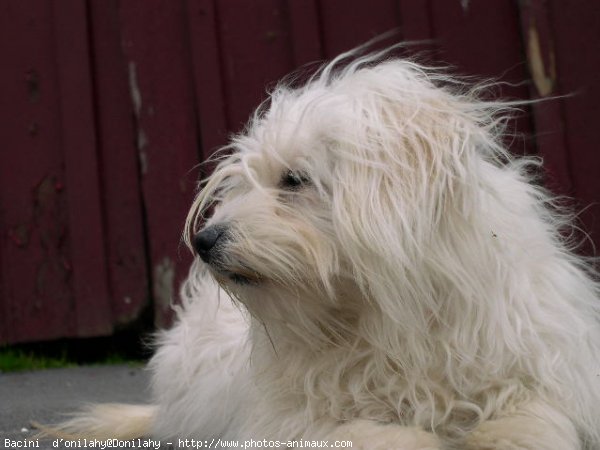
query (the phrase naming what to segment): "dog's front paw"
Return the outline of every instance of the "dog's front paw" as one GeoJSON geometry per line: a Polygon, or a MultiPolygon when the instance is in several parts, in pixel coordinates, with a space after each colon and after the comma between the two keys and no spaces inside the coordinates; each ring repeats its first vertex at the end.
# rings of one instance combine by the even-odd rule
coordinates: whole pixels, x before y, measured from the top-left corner
{"type": "Polygon", "coordinates": [[[331,434],[330,439],[340,441],[352,441],[352,450],[441,450],[441,444],[439,440],[435,435],[417,427],[409,427],[397,425],[383,424],[379,424],[375,422],[366,420],[356,420],[344,424],[336,428],[331,434]]]}

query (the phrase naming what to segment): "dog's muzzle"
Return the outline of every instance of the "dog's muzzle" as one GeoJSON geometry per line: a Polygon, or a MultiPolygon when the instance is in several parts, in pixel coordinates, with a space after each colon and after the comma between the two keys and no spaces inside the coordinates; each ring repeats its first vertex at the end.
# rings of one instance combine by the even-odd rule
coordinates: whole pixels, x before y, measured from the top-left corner
{"type": "Polygon", "coordinates": [[[192,244],[197,253],[203,261],[209,265],[213,272],[221,280],[228,279],[239,285],[257,284],[262,279],[261,275],[243,264],[241,261],[231,261],[231,255],[228,255],[227,243],[231,238],[229,225],[225,224],[217,224],[205,228],[199,232],[193,237],[192,244]]]}
{"type": "Polygon", "coordinates": [[[219,260],[221,255],[220,254],[223,249],[223,245],[227,238],[227,233],[228,227],[225,225],[219,224],[207,227],[195,235],[193,239],[193,246],[196,251],[202,260],[207,263],[213,263],[219,260]]]}

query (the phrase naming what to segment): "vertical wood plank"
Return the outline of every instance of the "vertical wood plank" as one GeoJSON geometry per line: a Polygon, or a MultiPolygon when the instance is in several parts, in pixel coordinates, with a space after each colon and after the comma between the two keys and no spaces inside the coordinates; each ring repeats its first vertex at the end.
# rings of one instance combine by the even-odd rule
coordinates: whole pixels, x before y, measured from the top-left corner
{"type": "Polygon", "coordinates": [[[296,68],[302,67],[307,64],[319,61],[323,59],[322,37],[321,33],[319,12],[317,0],[288,0],[286,5],[290,35],[293,53],[293,63],[296,68]]]}
{"type": "Polygon", "coordinates": [[[76,334],[71,287],[72,264],[70,260],[68,222],[66,214],[65,173],[62,145],[58,83],[55,55],[52,6],[50,2],[22,1],[0,2],[0,54],[4,63],[0,66],[0,88],[2,103],[0,110],[0,140],[2,147],[0,154],[0,254],[3,285],[0,301],[4,323],[0,342],[23,342],[76,334]]]}
{"type": "Polygon", "coordinates": [[[86,4],[78,0],[60,0],[52,3],[55,40],[61,111],[62,145],[65,157],[66,175],[65,187],[68,204],[69,225],[77,333],[81,336],[92,336],[111,333],[112,321],[107,285],[106,258],[100,198],[100,187],[92,93],[93,89],[89,54],[86,4]]]}
{"type": "MultiPolygon", "coordinates": [[[[432,27],[436,41],[439,45],[439,56],[449,63],[458,65],[463,72],[481,76],[498,77],[503,75],[503,79],[522,83],[526,75],[526,67],[521,40],[519,16],[519,9],[516,3],[499,0],[490,0],[486,2],[462,2],[458,0],[447,1],[443,0],[431,0],[432,27]]],[[[523,93],[518,88],[516,93],[523,93]]]]}
{"type": "MultiPolygon", "coordinates": [[[[565,139],[572,185],[572,194],[578,198],[578,207],[584,209],[580,217],[585,225],[585,229],[596,243],[595,252],[598,256],[600,245],[600,206],[597,202],[600,198],[600,136],[597,123],[600,116],[600,54],[600,4],[596,2],[582,2],[570,0],[561,1],[551,0],[547,4],[552,31],[553,29],[557,80],[559,93],[567,96],[562,99],[565,139]]],[[[590,254],[595,250],[590,248],[590,254]]]]}
{"type": "MultiPolygon", "coordinates": [[[[437,54],[440,60],[445,61],[458,67],[460,73],[484,78],[488,77],[503,82],[497,89],[496,95],[502,99],[529,99],[529,93],[527,85],[528,76],[524,49],[522,44],[518,5],[514,2],[507,2],[503,0],[491,0],[487,2],[469,2],[437,0],[431,0],[431,18],[435,41],[438,46],[437,54]]],[[[512,125],[517,138],[509,142],[512,151],[519,154],[536,152],[533,139],[530,113],[527,111],[516,119],[512,125]]]]}
{"type": "Polygon", "coordinates": [[[431,20],[431,11],[430,0],[424,0],[416,2],[413,0],[398,0],[401,20],[401,32],[403,40],[408,41],[414,41],[429,40],[433,38],[433,30],[431,20]]]}
{"type": "Polygon", "coordinates": [[[183,1],[157,0],[128,0],[119,2],[119,12],[122,34],[123,51],[127,62],[130,92],[136,116],[136,131],[150,254],[153,298],[155,302],[155,321],[160,328],[169,324],[172,315],[171,304],[176,299],[179,286],[186,274],[191,260],[191,256],[180,239],[187,212],[192,200],[196,182],[192,169],[198,162],[198,145],[199,139],[195,125],[195,96],[193,87],[189,43],[187,39],[186,10],[183,1]]]}
{"type": "Polygon", "coordinates": [[[231,131],[239,131],[247,121],[250,114],[266,96],[266,87],[272,86],[283,76],[290,72],[294,66],[284,0],[235,0],[230,2],[216,2],[219,34],[221,44],[223,75],[228,124],[231,131]]]}
{"type": "Polygon", "coordinates": [[[117,0],[92,0],[89,5],[93,59],[95,110],[96,118],[102,193],[102,205],[105,213],[106,253],[113,320],[118,324],[125,324],[137,318],[144,306],[148,304],[149,299],[143,219],[142,199],[139,175],[139,168],[133,123],[133,106],[129,95],[127,69],[121,47],[117,0]]]}
{"type": "MultiPolygon", "coordinates": [[[[400,22],[400,9],[397,0],[376,0],[368,2],[360,0],[320,0],[320,11],[323,28],[323,46],[325,57],[331,59],[339,54],[382,34],[399,28],[400,22]]],[[[399,40],[399,36],[394,36],[388,40],[378,43],[378,47],[384,47],[399,40]]]]}
{"type": "Polygon", "coordinates": [[[547,176],[546,183],[553,191],[565,194],[572,194],[572,177],[566,140],[564,118],[563,99],[548,99],[559,94],[558,78],[556,63],[556,53],[548,8],[545,1],[538,0],[521,3],[521,21],[522,31],[530,75],[532,81],[530,87],[531,98],[536,99],[548,98],[543,102],[534,104],[532,108],[535,128],[535,136],[538,153],[544,158],[544,165],[547,176]]]}
{"type": "MultiPolygon", "coordinates": [[[[201,137],[201,159],[205,160],[219,147],[226,143],[228,126],[226,114],[225,96],[222,78],[221,53],[214,0],[187,0],[186,5],[186,13],[189,30],[194,86],[196,96],[197,124],[201,137]]],[[[203,176],[207,175],[211,168],[203,166],[203,176]]]]}

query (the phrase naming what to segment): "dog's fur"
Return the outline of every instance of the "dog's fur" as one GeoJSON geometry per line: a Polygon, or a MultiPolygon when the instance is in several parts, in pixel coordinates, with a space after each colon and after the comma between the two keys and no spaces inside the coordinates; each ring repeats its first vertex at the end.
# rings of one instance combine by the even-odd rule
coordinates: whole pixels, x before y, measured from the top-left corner
{"type": "Polygon", "coordinates": [[[218,227],[223,232],[206,263],[197,258],[182,289],[178,325],[161,335],[159,349],[151,362],[155,407],[98,406],[63,429],[99,436],[127,437],[148,434],[161,438],[312,439],[352,439],[356,449],[600,449],[600,360],[599,291],[592,268],[571,249],[564,234],[572,219],[560,211],[555,197],[530,182],[540,161],[508,155],[503,136],[509,108],[505,103],[481,99],[482,87],[471,88],[438,70],[381,54],[362,56],[347,53],[324,67],[301,88],[280,84],[251,120],[245,132],[234,138],[193,204],[187,224],[187,243],[200,228],[218,227]]]}

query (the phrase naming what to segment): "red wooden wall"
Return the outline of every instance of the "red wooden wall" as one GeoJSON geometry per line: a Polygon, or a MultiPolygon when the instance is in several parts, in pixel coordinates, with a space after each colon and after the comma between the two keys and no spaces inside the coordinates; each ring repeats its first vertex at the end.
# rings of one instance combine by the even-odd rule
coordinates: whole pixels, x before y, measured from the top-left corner
{"type": "MultiPolygon", "coordinates": [[[[563,98],[537,104],[517,121],[517,131],[525,137],[514,141],[513,150],[541,153],[548,163],[551,186],[577,198],[581,207],[600,201],[600,140],[596,122],[600,116],[600,3],[569,0],[182,0],[5,0],[0,3],[0,311],[0,342],[21,342],[66,337],[105,335],[135,320],[144,308],[153,308],[156,325],[165,326],[170,319],[169,304],[191,260],[179,238],[201,168],[196,164],[225,142],[228,132],[239,130],[268,87],[285,74],[308,63],[326,59],[393,28],[399,33],[386,41],[421,40],[412,51],[426,51],[430,60],[452,63],[458,73],[505,80],[502,95],[514,98],[535,98],[569,94],[563,98]]],[[[600,210],[592,206],[581,215],[591,236],[600,244],[600,210]]]]}

